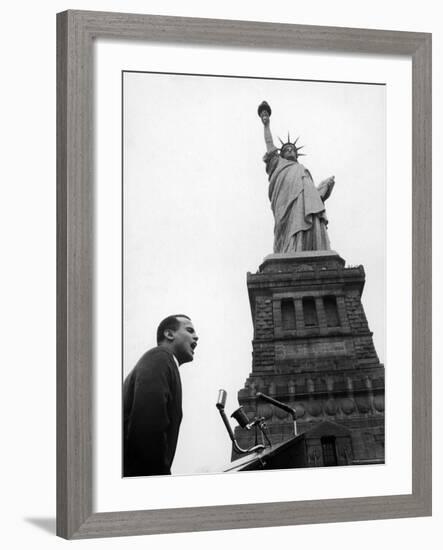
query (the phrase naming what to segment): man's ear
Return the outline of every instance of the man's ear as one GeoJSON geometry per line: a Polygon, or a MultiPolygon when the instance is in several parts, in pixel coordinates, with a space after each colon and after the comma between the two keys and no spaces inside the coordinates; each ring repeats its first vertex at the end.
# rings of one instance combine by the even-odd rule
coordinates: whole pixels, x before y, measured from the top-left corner
{"type": "Polygon", "coordinates": [[[164,332],[164,336],[167,341],[172,342],[174,339],[175,335],[173,330],[171,329],[166,329],[164,332]]]}

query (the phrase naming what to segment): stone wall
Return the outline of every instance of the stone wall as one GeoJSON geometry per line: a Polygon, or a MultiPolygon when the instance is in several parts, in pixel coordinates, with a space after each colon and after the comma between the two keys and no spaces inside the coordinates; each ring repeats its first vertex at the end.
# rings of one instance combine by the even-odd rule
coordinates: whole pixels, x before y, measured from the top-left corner
{"type": "MultiPolygon", "coordinates": [[[[361,300],[365,279],[363,266],[345,267],[345,262],[334,252],[287,255],[270,255],[257,274],[248,274],[247,282],[254,327],[252,371],[238,395],[239,401],[251,420],[258,416],[264,418],[272,444],[284,442],[295,434],[291,415],[256,398],[256,393],[261,392],[296,409],[298,433],[304,433],[326,420],[350,430],[352,459],[356,463],[378,463],[384,461],[384,366],[379,362],[361,300]],[[308,297],[309,307],[317,309],[306,323],[303,297],[308,297]],[[328,308],[335,307],[337,311],[329,311],[329,326],[325,303],[328,308]]],[[[255,442],[255,433],[237,428],[235,433],[241,447],[251,447],[255,442]]]]}

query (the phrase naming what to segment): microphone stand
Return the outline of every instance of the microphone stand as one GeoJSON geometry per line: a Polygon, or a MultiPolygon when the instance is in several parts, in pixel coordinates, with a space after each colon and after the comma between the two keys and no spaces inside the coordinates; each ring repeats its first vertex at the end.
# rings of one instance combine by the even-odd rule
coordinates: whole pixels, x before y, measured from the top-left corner
{"type": "MultiPolygon", "coordinates": [[[[227,394],[225,390],[219,390],[219,397],[216,406],[224,423],[234,447],[235,451],[240,454],[245,454],[264,450],[265,446],[261,444],[256,445],[248,449],[244,449],[239,446],[236,440],[228,419],[226,415],[224,410],[226,399],[227,394]]],[[[252,427],[256,421],[254,421],[251,426],[252,427]]]]}
{"type": "Polygon", "coordinates": [[[268,396],[260,392],[256,392],[256,397],[260,398],[281,409],[291,414],[292,418],[293,418],[294,430],[294,435],[297,436],[296,414],[296,410],[287,405],[268,396]]]}

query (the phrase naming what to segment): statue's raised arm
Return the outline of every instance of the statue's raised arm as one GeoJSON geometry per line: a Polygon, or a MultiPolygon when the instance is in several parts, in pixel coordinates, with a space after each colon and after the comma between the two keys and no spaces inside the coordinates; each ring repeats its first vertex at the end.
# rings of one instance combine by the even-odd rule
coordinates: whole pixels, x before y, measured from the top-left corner
{"type": "Polygon", "coordinates": [[[266,147],[268,153],[277,149],[273,141],[272,134],[270,128],[270,116],[272,111],[269,105],[265,100],[258,106],[258,114],[262,121],[264,128],[264,136],[266,147]]]}

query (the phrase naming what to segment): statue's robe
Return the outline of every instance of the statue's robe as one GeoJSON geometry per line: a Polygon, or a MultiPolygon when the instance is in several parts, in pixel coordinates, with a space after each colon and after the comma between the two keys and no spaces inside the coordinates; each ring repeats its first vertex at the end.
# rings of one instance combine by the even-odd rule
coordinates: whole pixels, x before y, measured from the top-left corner
{"type": "Polygon", "coordinates": [[[281,157],[276,149],[265,155],[266,170],[269,176],[269,197],[275,221],[274,232],[274,253],[298,252],[309,250],[330,250],[330,243],[327,231],[327,225],[328,221],[326,216],[324,202],[329,196],[334,185],[333,179],[329,179],[316,187],[309,171],[297,161],[287,160],[281,157]]]}

